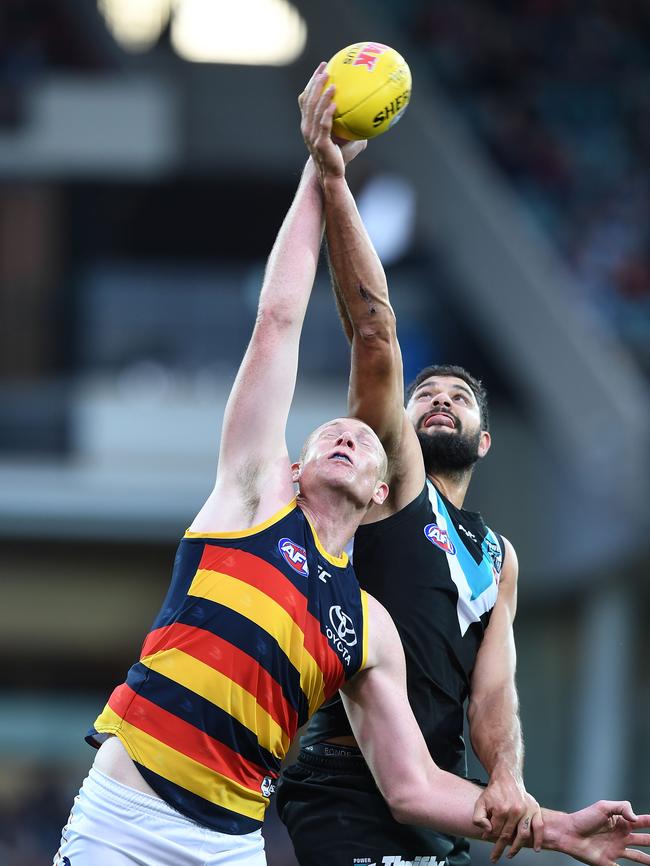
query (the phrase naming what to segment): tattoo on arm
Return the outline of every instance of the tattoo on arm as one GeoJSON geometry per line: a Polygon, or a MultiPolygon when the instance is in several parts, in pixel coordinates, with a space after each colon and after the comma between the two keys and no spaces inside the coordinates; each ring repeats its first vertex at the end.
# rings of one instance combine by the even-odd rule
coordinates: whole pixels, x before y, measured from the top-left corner
{"type": "Polygon", "coordinates": [[[361,297],[366,303],[368,308],[368,312],[372,315],[376,314],[376,308],[373,304],[372,299],[370,295],[361,283],[359,286],[359,293],[361,297]]]}

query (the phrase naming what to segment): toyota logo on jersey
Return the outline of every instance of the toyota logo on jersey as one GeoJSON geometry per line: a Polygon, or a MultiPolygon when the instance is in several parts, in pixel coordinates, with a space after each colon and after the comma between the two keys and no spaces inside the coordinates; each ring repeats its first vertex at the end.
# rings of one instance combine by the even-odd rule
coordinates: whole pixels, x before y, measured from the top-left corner
{"type": "Polygon", "coordinates": [[[342,641],[348,646],[354,646],[357,642],[357,637],[353,622],[350,616],[343,612],[340,605],[335,605],[330,608],[329,616],[330,621],[338,639],[342,641]]]}
{"type": "Polygon", "coordinates": [[[428,540],[445,552],[455,556],[457,550],[449,537],[448,532],[434,523],[429,523],[424,528],[424,533],[428,540]]]}
{"type": "Polygon", "coordinates": [[[281,538],[278,543],[278,549],[286,561],[295,571],[304,576],[309,576],[306,550],[288,538],[281,538]]]}
{"type": "Polygon", "coordinates": [[[350,616],[342,610],[340,605],[334,605],[330,608],[329,615],[331,626],[326,626],[326,635],[328,639],[333,645],[336,651],[345,665],[350,665],[352,659],[348,648],[356,645],[357,641],[357,637],[353,621],[350,616]]]}

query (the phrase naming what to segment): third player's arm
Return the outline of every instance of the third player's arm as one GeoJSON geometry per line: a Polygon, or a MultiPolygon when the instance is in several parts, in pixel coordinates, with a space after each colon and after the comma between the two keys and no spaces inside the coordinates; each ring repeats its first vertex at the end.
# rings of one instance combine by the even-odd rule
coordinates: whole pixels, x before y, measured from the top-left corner
{"type": "MultiPolygon", "coordinates": [[[[442,831],[457,835],[476,835],[478,831],[473,822],[474,804],[482,789],[465,780],[441,770],[432,760],[408,701],[406,686],[406,673],[403,649],[393,621],[383,606],[369,595],[368,602],[369,621],[368,625],[369,645],[367,668],[353,678],[341,692],[342,698],[353,732],[379,788],[396,820],[432,826],[442,831]]],[[[486,819],[482,829],[490,831],[490,822],[486,819]]]]}
{"type": "MultiPolygon", "coordinates": [[[[407,699],[404,655],[397,631],[387,611],[373,598],[368,597],[369,643],[367,668],[353,678],[342,691],[343,702],[355,735],[373,775],[395,818],[400,822],[421,824],[458,836],[487,837],[496,841],[493,858],[497,859],[506,847],[506,841],[493,832],[489,819],[483,818],[478,827],[474,817],[475,803],[482,790],[465,779],[440,769],[432,760],[407,699]]],[[[615,866],[615,861],[625,858],[650,866],[650,856],[630,846],[650,846],[650,835],[633,832],[649,825],[650,816],[642,816],[637,820],[628,802],[601,801],[579,812],[570,814],[544,809],[544,836],[542,847],[567,853],[592,866],[615,866]]],[[[515,849],[533,844],[530,837],[517,836],[515,849]]]]}

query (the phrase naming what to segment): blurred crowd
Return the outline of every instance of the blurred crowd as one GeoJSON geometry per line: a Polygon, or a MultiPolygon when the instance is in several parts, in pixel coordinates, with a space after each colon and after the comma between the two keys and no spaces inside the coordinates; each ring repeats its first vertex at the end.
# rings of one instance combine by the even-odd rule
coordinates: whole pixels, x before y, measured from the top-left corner
{"type": "Polygon", "coordinates": [[[40,866],[50,863],[59,845],[61,829],[69,813],[73,795],[72,786],[59,769],[33,765],[20,765],[11,776],[8,769],[4,768],[0,782],[0,866],[40,866]]]}
{"type": "Polygon", "coordinates": [[[622,335],[646,372],[650,374],[650,3],[643,0],[418,0],[411,4],[410,29],[420,49],[429,56],[439,78],[501,168],[567,259],[576,277],[586,309],[606,317],[622,335]]]}
{"type": "MultiPolygon", "coordinates": [[[[0,866],[45,866],[50,863],[59,846],[62,828],[65,823],[84,774],[77,768],[69,770],[64,766],[57,767],[35,764],[20,766],[12,777],[6,771],[0,774],[0,866]]],[[[297,866],[286,831],[280,823],[272,805],[264,829],[266,842],[268,866],[297,866]]]]}
{"type": "Polygon", "coordinates": [[[88,40],[80,19],[79,9],[71,4],[55,3],[50,0],[3,0],[0,4],[0,129],[16,128],[26,121],[24,98],[25,90],[33,80],[46,73],[83,69],[89,71],[96,71],[107,66],[107,53],[104,43],[88,40]]]}

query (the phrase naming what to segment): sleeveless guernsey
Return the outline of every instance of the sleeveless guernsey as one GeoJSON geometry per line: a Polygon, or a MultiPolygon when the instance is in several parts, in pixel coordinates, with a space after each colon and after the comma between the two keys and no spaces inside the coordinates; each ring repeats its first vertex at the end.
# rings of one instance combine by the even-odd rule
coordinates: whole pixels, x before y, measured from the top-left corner
{"type": "MultiPolygon", "coordinates": [[[[455,508],[428,479],[420,495],[399,512],[383,520],[359,527],[354,540],[354,565],[360,584],[385,605],[395,622],[405,649],[409,699],[434,761],[442,768],[460,775],[466,775],[465,747],[463,737],[463,704],[468,695],[475,659],[496,600],[504,550],[503,540],[486,526],[479,514],[455,508]]],[[[312,720],[301,743],[305,746],[352,733],[338,695],[327,703],[312,720]]]]}
{"type": "Polygon", "coordinates": [[[108,733],[118,735],[146,782],[170,805],[198,823],[228,834],[244,834],[260,828],[282,761],[298,728],[365,664],[367,648],[366,594],[360,589],[346,553],[337,558],[327,555],[303,512],[293,502],[268,521],[247,531],[225,534],[186,533],[179,546],[167,597],[144,643],[139,662],[132,666],[124,683],[115,689],[86,739],[97,746],[108,733]]]}

